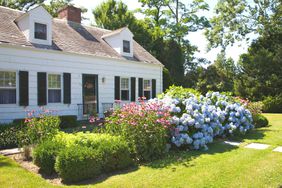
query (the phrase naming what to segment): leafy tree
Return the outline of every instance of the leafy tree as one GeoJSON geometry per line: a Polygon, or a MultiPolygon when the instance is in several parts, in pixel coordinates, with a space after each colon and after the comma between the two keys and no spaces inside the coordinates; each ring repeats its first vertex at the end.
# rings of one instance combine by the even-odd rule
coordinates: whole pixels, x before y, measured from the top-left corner
{"type": "Polygon", "coordinates": [[[260,36],[264,35],[269,36],[273,31],[280,30],[279,23],[281,23],[282,9],[281,4],[281,0],[219,0],[215,8],[216,14],[210,21],[212,27],[206,30],[206,36],[209,41],[209,47],[211,48],[221,46],[225,50],[227,46],[241,40],[246,39],[248,40],[248,33],[256,33],[260,35],[260,36]]]}
{"type": "Polygon", "coordinates": [[[175,84],[177,85],[181,85],[183,82],[184,72],[184,68],[183,66],[184,62],[183,53],[180,45],[174,40],[169,40],[165,42],[164,49],[163,59],[162,61],[168,70],[169,70],[175,84]]]}
{"type": "Polygon", "coordinates": [[[97,7],[93,10],[93,14],[95,18],[95,21],[97,25],[106,29],[114,30],[115,29],[130,25],[136,20],[134,16],[133,12],[129,11],[127,5],[126,5],[121,1],[117,2],[116,0],[109,0],[104,2],[103,2],[97,7]]]}
{"type": "Polygon", "coordinates": [[[0,0],[0,5],[3,6],[8,7],[14,9],[23,10],[25,11],[31,9],[29,8],[36,4],[40,4],[44,2],[46,0],[0,0]]]}
{"type": "MultiPolygon", "coordinates": [[[[153,35],[158,37],[158,41],[164,41],[163,43],[170,44],[165,42],[167,40],[174,39],[180,47],[182,57],[176,58],[175,59],[171,58],[171,62],[161,60],[169,70],[176,83],[174,84],[183,84],[184,74],[184,69],[188,70],[191,69],[196,69],[197,65],[194,65],[200,61],[194,59],[193,55],[197,48],[191,45],[189,41],[185,38],[189,32],[193,32],[203,28],[209,26],[208,20],[203,16],[199,17],[197,13],[203,10],[208,10],[208,6],[204,0],[194,0],[188,3],[180,0],[168,0],[164,1],[148,0],[139,0],[142,4],[143,8],[138,10],[145,15],[145,20],[153,27],[151,27],[153,35]],[[175,63],[172,66],[171,63],[175,63]]],[[[159,52],[158,54],[162,57],[166,57],[166,54],[159,52]]],[[[175,51],[172,48],[171,51],[175,51]]],[[[177,53],[179,55],[181,54],[177,53]]]]}
{"type": "Polygon", "coordinates": [[[164,68],[163,71],[163,91],[167,90],[169,87],[169,86],[173,85],[173,82],[169,72],[167,68],[164,68]]]}
{"type": "Polygon", "coordinates": [[[58,12],[59,10],[67,5],[72,5],[71,2],[73,0],[52,0],[48,3],[50,4],[42,4],[47,11],[54,17],[57,17],[58,16],[58,12]]]}
{"type": "Polygon", "coordinates": [[[282,54],[282,45],[280,41],[282,41],[282,32],[278,30],[274,32],[269,36],[265,36],[261,37],[252,43],[251,47],[249,48],[248,53],[241,55],[239,63],[240,71],[239,77],[235,84],[236,92],[239,95],[249,98],[253,100],[261,100],[267,96],[274,96],[278,95],[282,93],[282,54]]]}

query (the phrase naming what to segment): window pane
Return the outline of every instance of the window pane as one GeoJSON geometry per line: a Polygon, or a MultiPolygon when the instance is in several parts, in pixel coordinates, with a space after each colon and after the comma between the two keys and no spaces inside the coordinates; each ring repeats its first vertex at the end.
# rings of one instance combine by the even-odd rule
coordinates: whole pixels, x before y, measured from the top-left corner
{"type": "Polygon", "coordinates": [[[60,89],[61,87],[61,75],[53,74],[49,74],[48,77],[48,88],[51,89],[60,89]]]}
{"type": "Polygon", "coordinates": [[[144,96],[145,96],[147,100],[151,98],[151,92],[149,91],[144,91],[144,96]]]}
{"type": "Polygon", "coordinates": [[[144,90],[149,90],[150,92],[151,89],[150,80],[144,80],[144,90]]]}
{"type": "Polygon", "coordinates": [[[9,88],[15,88],[16,86],[16,72],[2,72],[4,71],[0,72],[0,87],[9,88]]]}
{"type": "Polygon", "coordinates": [[[0,89],[0,104],[15,104],[16,102],[16,89],[0,89]]]}
{"type": "Polygon", "coordinates": [[[129,88],[129,79],[127,78],[121,78],[121,89],[128,90],[129,88]]]}
{"type": "Polygon", "coordinates": [[[60,103],[61,101],[61,90],[55,90],[49,89],[48,92],[48,102],[51,103],[60,103]]]}
{"type": "Polygon", "coordinates": [[[123,52],[130,53],[130,42],[125,40],[123,40],[123,52]]]}
{"type": "Polygon", "coordinates": [[[121,93],[121,100],[129,100],[129,90],[122,90],[121,93]]]}
{"type": "Polygon", "coordinates": [[[35,31],[34,36],[36,39],[40,39],[45,40],[47,39],[47,28],[46,24],[35,23],[35,31]]]}

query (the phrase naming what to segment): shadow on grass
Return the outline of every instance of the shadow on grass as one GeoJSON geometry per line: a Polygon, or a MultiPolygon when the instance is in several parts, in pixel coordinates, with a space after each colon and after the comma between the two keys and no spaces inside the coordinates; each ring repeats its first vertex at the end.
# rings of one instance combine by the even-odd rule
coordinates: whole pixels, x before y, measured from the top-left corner
{"type": "Polygon", "coordinates": [[[0,168],[3,167],[10,167],[14,165],[9,161],[9,160],[4,157],[5,156],[0,155],[0,168]]]}
{"type": "Polygon", "coordinates": [[[132,172],[133,172],[139,169],[139,167],[138,166],[134,166],[128,169],[124,170],[123,170],[112,172],[113,173],[102,174],[99,176],[98,177],[85,180],[75,183],[63,183],[66,185],[78,185],[76,186],[82,185],[80,186],[95,184],[100,183],[104,181],[113,176],[118,175],[126,174],[132,172]]]}
{"type": "Polygon", "coordinates": [[[228,152],[239,147],[235,146],[229,145],[223,143],[219,141],[218,141],[209,145],[209,149],[206,151],[195,150],[189,151],[172,151],[168,153],[168,155],[163,158],[144,165],[148,167],[155,168],[165,168],[172,165],[182,165],[186,167],[191,167],[195,165],[189,162],[203,154],[207,154],[211,155],[221,153],[228,152]]]}
{"type": "Polygon", "coordinates": [[[270,132],[273,130],[264,129],[267,127],[262,127],[264,128],[259,128],[252,130],[245,135],[237,136],[233,136],[228,139],[234,141],[242,142],[247,139],[252,140],[259,140],[263,138],[266,134],[266,132],[270,132]]]}

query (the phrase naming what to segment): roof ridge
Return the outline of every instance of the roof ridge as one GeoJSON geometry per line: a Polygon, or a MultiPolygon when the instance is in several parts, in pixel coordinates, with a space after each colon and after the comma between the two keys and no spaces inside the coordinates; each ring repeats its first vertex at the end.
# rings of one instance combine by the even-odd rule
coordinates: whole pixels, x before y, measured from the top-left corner
{"type": "Polygon", "coordinates": [[[93,29],[97,29],[106,31],[111,32],[113,31],[111,30],[110,30],[98,27],[98,26],[87,25],[82,23],[79,23],[71,21],[65,19],[61,19],[56,17],[57,18],[54,18],[52,19],[58,21],[63,22],[67,22],[65,23],[69,22],[80,25],[84,27],[87,27],[93,29]]]}

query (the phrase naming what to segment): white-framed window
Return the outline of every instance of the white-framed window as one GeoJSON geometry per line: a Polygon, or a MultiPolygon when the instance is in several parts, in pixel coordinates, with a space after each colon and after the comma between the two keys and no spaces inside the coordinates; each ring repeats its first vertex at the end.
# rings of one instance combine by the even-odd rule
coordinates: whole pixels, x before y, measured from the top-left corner
{"type": "Polygon", "coordinates": [[[8,71],[0,71],[0,104],[16,104],[16,72],[8,71]]]}
{"type": "Polygon", "coordinates": [[[120,97],[121,95],[121,100],[128,101],[129,101],[129,95],[130,91],[129,86],[129,78],[121,78],[120,81],[120,90],[121,94],[120,97]]]}
{"type": "Polygon", "coordinates": [[[61,103],[62,99],[62,91],[61,82],[62,84],[61,78],[61,74],[48,74],[48,103],[61,103]]]}
{"type": "Polygon", "coordinates": [[[124,40],[123,41],[123,52],[128,53],[130,53],[130,41],[124,40]]]}
{"type": "Polygon", "coordinates": [[[34,25],[34,38],[37,39],[43,40],[47,40],[47,25],[45,24],[35,22],[34,25]]]}
{"type": "Polygon", "coordinates": [[[144,98],[145,96],[147,100],[151,98],[151,80],[145,79],[144,78],[143,85],[143,92],[144,98]]]}

